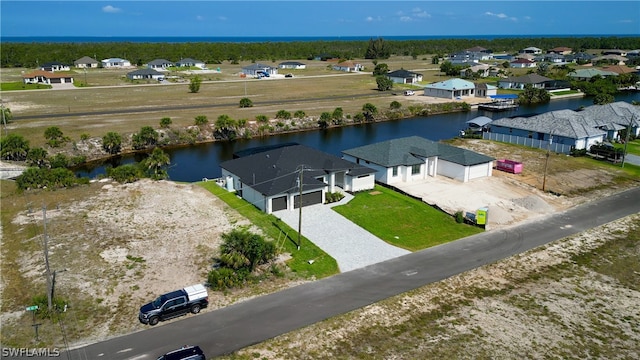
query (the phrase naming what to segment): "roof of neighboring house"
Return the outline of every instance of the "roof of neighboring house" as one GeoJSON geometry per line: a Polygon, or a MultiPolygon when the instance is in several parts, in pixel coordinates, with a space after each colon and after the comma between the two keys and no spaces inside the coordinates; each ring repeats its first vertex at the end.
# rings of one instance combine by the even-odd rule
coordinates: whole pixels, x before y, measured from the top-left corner
{"type": "Polygon", "coordinates": [[[336,64],[335,66],[344,67],[350,67],[348,68],[357,67],[355,66],[360,64],[352,61],[344,61],[336,64]]]}
{"type": "Polygon", "coordinates": [[[528,59],[520,57],[510,62],[512,63],[516,63],[531,64],[536,62],[533,60],[528,59]]]}
{"type": "Polygon", "coordinates": [[[74,75],[66,74],[62,74],[58,72],[52,72],[41,70],[35,70],[35,71],[22,75],[22,78],[33,78],[38,76],[42,76],[48,78],[72,78],[73,76],[74,75]]]}
{"type": "Polygon", "coordinates": [[[526,47],[528,48],[524,48],[523,50],[534,51],[541,51],[541,49],[536,47],[526,47]]]}
{"type": "Polygon", "coordinates": [[[168,60],[164,59],[155,59],[149,62],[148,61],[148,65],[159,65],[170,64],[174,64],[174,63],[168,60]]]}
{"type": "Polygon", "coordinates": [[[153,69],[145,68],[147,69],[140,69],[127,73],[128,77],[130,75],[143,75],[141,76],[148,75],[160,75],[164,76],[164,74],[153,69]]]}
{"type": "Polygon", "coordinates": [[[474,125],[477,127],[482,127],[492,122],[493,121],[491,118],[484,116],[480,116],[473,119],[466,121],[466,123],[470,125],[474,125]]]}
{"type": "Polygon", "coordinates": [[[551,53],[551,51],[555,52],[559,52],[572,51],[572,48],[566,47],[556,47],[554,48],[549,50],[551,53]]]}
{"type": "Polygon", "coordinates": [[[568,74],[569,77],[578,78],[590,78],[596,76],[616,76],[619,74],[611,71],[606,71],[598,69],[592,68],[588,68],[590,69],[578,69],[573,71],[568,74]]]}
{"type": "Polygon", "coordinates": [[[499,126],[549,134],[574,139],[582,139],[588,137],[600,136],[607,134],[604,131],[596,128],[581,114],[570,110],[560,110],[545,113],[526,118],[525,117],[505,118],[499,119],[492,121],[491,126],[494,127],[499,126]]]}
{"type": "Polygon", "coordinates": [[[286,193],[299,193],[298,183],[300,166],[304,166],[303,177],[303,190],[323,189],[327,184],[315,178],[338,171],[347,171],[347,175],[356,176],[375,173],[375,170],[366,167],[314,149],[303,145],[291,145],[265,151],[223,162],[220,166],[240,178],[243,183],[266,196],[271,196],[286,193]]]}
{"type": "Polygon", "coordinates": [[[627,61],[629,59],[625,57],[618,55],[605,55],[601,56],[592,58],[592,61],[609,60],[623,61],[627,61]]]}
{"type": "Polygon", "coordinates": [[[516,83],[533,84],[537,84],[553,80],[551,79],[538,74],[527,74],[522,76],[514,77],[507,77],[509,78],[503,80],[499,80],[499,82],[507,82],[516,83]]]}
{"type": "Polygon", "coordinates": [[[602,105],[594,105],[587,107],[581,111],[579,113],[592,118],[600,119],[604,119],[608,122],[612,122],[626,126],[631,122],[633,126],[640,126],[640,106],[621,101],[602,105]]]}
{"type": "Polygon", "coordinates": [[[41,67],[61,66],[68,66],[60,62],[54,61],[52,62],[47,62],[43,64],[42,65],[41,67]]]}
{"type": "Polygon", "coordinates": [[[467,166],[475,165],[495,160],[494,158],[468,150],[437,142],[432,141],[418,136],[410,136],[412,137],[399,138],[355,148],[343,151],[344,154],[386,167],[399,166],[408,166],[422,164],[424,163],[424,158],[437,156],[440,159],[462,165],[467,166]]]}
{"type": "Polygon", "coordinates": [[[602,68],[603,71],[607,71],[612,72],[619,74],[635,73],[636,69],[626,66],[617,65],[613,65],[611,66],[607,66],[602,68]]]}
{"type": "Polygon", "coordinates": [[[413,78],[417,76],[422,76],[422,74],[417,73],[403,69],[399,69],[401,70],[396,70],[385,74],[389,77],[404,78],[413,78]]]}
{"type": "Polygon", "coordinates": [[[294,61],[284,61],[286,62],[282,62],[278,65],[292,65],[296,66],[305,65],[305,64],[300,62],[294,61]]]}
{"type": "Polygon", "coordinates": [[[497,87],[493,85],[485,83],[475,83],[475,85],[476,89],[485,90],[492,90],[497,89],[497,87]]]}
{"type": "Polygon", "coordinates": [[[123,62],[127,62],[129,61],[124,59],[118,58],[109,58],[107,59],[103,59],[102,62],[117,63],[123,62]]]}
{"type": "Polygon", "coordinates": [[[271,66],[263,64],[258,63],[254,63],[254,64],[249,65],[242,68],[242,69],[253,70],[258,70],[271,69],[271,66]]]}
{"type": "Polygon", "coordinates": [[[79,59],[75,61],[74,60],[74,64],[93,64],[98,63],[98,61],[88,56],[84,56],[79,59]]]}
{"type": "Polygon", "coordinates": [[[475,89],[475,83],[462,79],[454,78],[448,80],[434,83],[426,85],[425,88],[430,88],[442,90],[450,90],[471,89],[475,89]]]}

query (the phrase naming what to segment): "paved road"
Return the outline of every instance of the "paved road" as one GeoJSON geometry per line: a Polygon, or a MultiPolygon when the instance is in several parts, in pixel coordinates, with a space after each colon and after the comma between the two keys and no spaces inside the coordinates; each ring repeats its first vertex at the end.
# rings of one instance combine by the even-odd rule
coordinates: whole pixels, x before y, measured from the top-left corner
{"type": "Polygon", "coordinates": [[[143,331],[94,344],[62,354],[62,359],[153,359],[160,354],[185,344],[199,344],[209,357],[219,356],[320,321],[379,301],[384,299],[502,259],[635,213],[640,213],[640,186],[625,192],[579,206],[573,209],[509,229],[494,230],[362,268],[272,294],[256,298],[217,310],[151,328],[140,327],[143,331]]]}

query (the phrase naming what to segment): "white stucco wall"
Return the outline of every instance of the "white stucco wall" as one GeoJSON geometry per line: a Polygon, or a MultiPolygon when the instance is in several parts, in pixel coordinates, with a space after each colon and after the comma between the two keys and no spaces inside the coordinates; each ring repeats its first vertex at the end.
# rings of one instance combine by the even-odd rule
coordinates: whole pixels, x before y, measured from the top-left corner
{"type": "Polygon", "coordinates": [[[438,162],[438,169],[437,174],[444,176],[460,181],[465,181],[465,167],[461,165],[450,162],[440,159],[438,162]]]}

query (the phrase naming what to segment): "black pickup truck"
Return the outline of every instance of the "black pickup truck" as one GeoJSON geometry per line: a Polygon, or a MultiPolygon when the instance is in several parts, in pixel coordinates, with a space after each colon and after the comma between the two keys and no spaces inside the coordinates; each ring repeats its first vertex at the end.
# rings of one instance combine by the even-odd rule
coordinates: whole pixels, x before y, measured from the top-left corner
{"type": "Polygon", "coordinates": [[[139,313],[139,319],[143,324],[156,325],[158,322],[185,315],[190,312],[194,314],[199,313],[201,309],[208,306],[208,294],[206,288],[201,284],[197,284],[159,296],[153,301],[142,306],[139,313]]]}

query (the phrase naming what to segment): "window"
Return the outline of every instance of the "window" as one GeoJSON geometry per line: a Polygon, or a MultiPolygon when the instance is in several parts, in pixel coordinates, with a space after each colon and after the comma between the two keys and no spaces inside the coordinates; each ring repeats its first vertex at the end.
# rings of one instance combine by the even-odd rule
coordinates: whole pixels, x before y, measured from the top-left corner
{"type": "Polygon", "coordinates": [[[399,168],[398,166],[394,166],[392,169],[392,176],[394,177],[398,176],[398,168],[399,168]]]}
{"type": "Polygon", "coordinates": [[[420,174],[420,164],[416,164],[418,165],[412,165],[411,171],[412,175],[420,174]]]}

